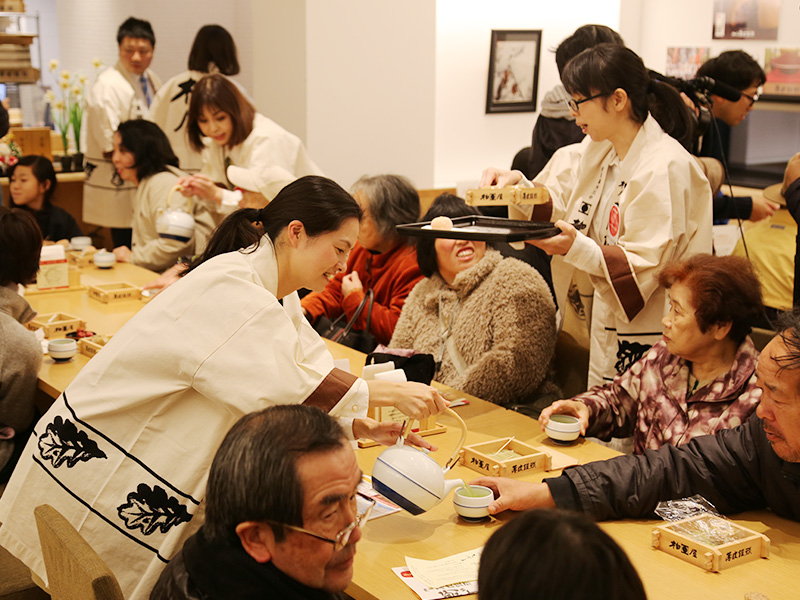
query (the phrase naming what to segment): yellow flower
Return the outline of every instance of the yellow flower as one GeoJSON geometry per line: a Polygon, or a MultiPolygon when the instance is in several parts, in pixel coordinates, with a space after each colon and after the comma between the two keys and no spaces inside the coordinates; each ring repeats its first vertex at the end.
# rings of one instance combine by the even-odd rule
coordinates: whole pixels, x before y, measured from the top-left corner
{"type": "Polygon", "coordinates": [[[61,81],[59,85],[60,85],[61,89],[65,90],[69,89],[70,85],[71,84],[67,81],[61,81]]]}
{"type": "Polygon", "coordinates": [[[65,102],[64,104],[63,100],[58,100],[55,102],[55,106],[54,106],[56,110],[64,110],[65,108],[65,102]]]}
{"type": "Polygon", "coordinates": [[[62,80],[67,81],[70,79],[71,75],[69,71],[67,70],[62,70],[60,76],[62,80]]]}
{"type": "Polygon", "coordinates": [[[81,74],[78,79],[80,83],[80,84],[84,85],[87,83],[88,79],[87,75],[81,74]]]}
{"type": "Polygon", "coordinates": [[[71,93],[75,96],[80,96],[82,92],[82,90],[80,86],[76,85],[74,85],[71,90],[71,93]]]}
{"type": "Polygon", "coordinates": [[[55,98],[54,94],[52,90],[47,90],[44,96],[44,97],[47,102],[52,104],[55,100],[55,98]]]}
{"type": "Polygon", "coordinates": [[[54,72],[58,67],[59,61],[55,59],[51,59],[49,62],[49,68],[50,72],[54,72]]]}
{"type": "Polygon", "coordinates": [[[101,59],[97,57],[95,57],[92,61],[93,66],[97,69],[98,68],[103,64],[101,59]]]}

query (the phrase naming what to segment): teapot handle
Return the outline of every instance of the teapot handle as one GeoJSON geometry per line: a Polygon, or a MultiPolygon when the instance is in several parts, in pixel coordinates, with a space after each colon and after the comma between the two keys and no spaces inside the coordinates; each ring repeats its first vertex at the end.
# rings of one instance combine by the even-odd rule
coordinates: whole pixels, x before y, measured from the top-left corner
{"type": "MultiPolygon", "coordinates": [[[[183,186],[175,185],[170,191],[168,196],[167,203],[167,208],[170,209],[172,208],[172,198],[175,192],[181,190],[183,186]]],[[[186,212],[192,215],[193,200],[194,196],[189,196],[187,199],[187,203],[186,212]]]]}
{"type": "Polygon", "coordinates": [[[445,465],[444,470],[445,473],[451,469],[456,463],[459,457],[459,455],[466,440],[467,432],[467,426],[461,417],[452,409],[448,407],[444,411],[457,420],[462,430],[460,439],[454,452],[445,465]]]}

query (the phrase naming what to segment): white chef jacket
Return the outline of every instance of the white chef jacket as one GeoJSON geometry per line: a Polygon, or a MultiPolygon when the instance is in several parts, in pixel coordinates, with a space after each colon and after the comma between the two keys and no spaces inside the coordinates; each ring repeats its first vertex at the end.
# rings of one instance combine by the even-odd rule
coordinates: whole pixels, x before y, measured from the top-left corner
{"type": "Polygon", "coordinates": [[[336,369],[324,343],[304,318],[297,293],[284,297],[282,306],[276,297],[278,277],[273,245],[264,237],[258,248],[216,256],[158,295],[130,320],[87,365],[39,422],[0,501],[0,543],[44,580],[46,576],[32,509],[46,501],[63,514],[107,563],[119,581],[126,598],[147,598],[163,567],[201,523],[201,518],[191,520],[204,496],[208,470],[223,437],[240,416],[272,405],[305,403],[319,406],[340,420],[352,437],[352,418],[366,416],[369,392],[366,382],[336,369]]]}
{"type": "MultiPolygon", "coordinates": [[[[313,163],[300,139],[263,115],[257,113],[254,120],[253,129],[248,137],[240,144],[230,149],[218,145],[209,139],[205,139],[205,147],[202,153],[203,165],[201,172],[216,182],[221,183],[230,188],[226,173],[227,166],[234,165],[257,172],[267,184],[266,196],[268,201],[272,200],[284,186],[300,177],[308,175],[323,175],[318,167],[313,163]]],[[[224,203],[220,210],[225,213],[234,210],[236,206],[225,207],[224,203]]]]}
{"type": "MultiPolygon", "coordinates": [[[[189,104],[191,99],[190,92],[195,83],[208,74],[198,71],[188,70],[169,79],[158,91],[152,101],[147,118],[157,124],[165,133],[170,142],[172,149],[178,158],[181,170],[191,174],[200,171],[203,163],[201,153],[194,150],[189,142],[187,130],[189,104]]],[[[247,92],[236,82],[231,80],[248,101],[253,102],[247,92]]],[[[217,68],[212,63],[210,73],[218,72],[217,68]]]]}
{"type": "Polygon", "coordinates": [[[202,253],[214,228],[214,219],[206,205],[195,198],[188,199],[173,189],[178,178],[187,174],[168,165],[168,170],[154,174],[140,181],[136,191],[132,229],[132,248],[131,263],[158,272],[162,272],[173,266],[181,256],[191,256],[202,253]],[[159,237],[157,222],[162,213],[169,209],[168,203],[171,194],[172,200],[172,209],[189,211],[190,204],[195,223],[194,234],[189,241],[159,237]]]}
{"type": "MultiPolygon", "coordinates": [[[[594,290],[590,316],[590,350],[589,387],[610,381],[616,373],[626,371],[662,334],[661,320],[666,310],[666,291],[658,285],[656,274],[671,260],[680,260],[698,253],[711,252],[712,200],[710,186],[699,164],[679,143],[664,132],[652,116],[648,116],[635,138],[625,158],[620,160],[610,141],[594,142],[588,136],[580,143],[559,149],[534,181],[548,188],[552,203],[552,221],[562,219],[576,227],[580,233],[566,256],[554,256],[552,263],[553,282],[560,312],[570,310],[577,294],[569,293],[573,277],[587,276],[594,290]]],[[[518,218],[531,216],[531,211],[511,206],[510,214],[518,218]]]]}
{"type": "MultiPolygon", "coordinates": [[[[113,135],[121,122],[141,118],[147,114],[147,104],[138,76],[128,71],[119,62],[99,74],[86,99],[86,107],[81,135],[84,142],[86,179],[84,184],[83,207],[83,220],[88,223],[115,228],[130,228],[133,214],[133,204],[135,185],[123,181],[117,176],[110,158],[104,158],[103,154],[113,151],[113,135]]],[[[148,79],[148,85],[152,95],[160,87],[161,81],[155,73],[148,69],[144,74],[148,79]]]]}

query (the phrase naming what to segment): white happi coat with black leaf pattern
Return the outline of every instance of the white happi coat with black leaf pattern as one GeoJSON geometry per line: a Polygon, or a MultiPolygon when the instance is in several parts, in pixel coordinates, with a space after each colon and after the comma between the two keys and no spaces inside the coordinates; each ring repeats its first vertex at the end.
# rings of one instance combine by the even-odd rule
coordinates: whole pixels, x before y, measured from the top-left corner
{"type": "Polygon", "coordinates": [[[0,501],[0,543],[46,581],[46,574],[32,509],[47,502],[63,514],[112,569],[127,598],[147,598],[165,563],[182,547],[183,541],[199,527],[207,476],[213,456],[229,428],[242,415],[276,404],[311,404],[329,411],[352,436],[352,418],[366,416],[368,401],[367,383],[335,368],[325,344],[305,320],[296,293],[277,301],[277,265],[272,245],[266,236],[255,250],[227,253],[208,261],[153,299],[89,362],[39,422],[0,501]]]}
{"type": "Polygon", "coordinates": [[[669,262],[712,251],[712,200],[710,186],[698,162],[674,139],[664,132],[652,116],[648,116],[622,161],[609,141],[595,142],[588,135],[582,142],[559,149],[533,182],[548,188],[552,204],[534,211],[511,207],[511,217],[562,220],[574,225],[579,233],[567,255],[552,257],[553,282],[560,311],[570,310],[575,294],[570,289],[573,279],[588,278],[593,298],[590,313],[590,346],[589,387],[608,383],[638,360],[663,335],[661,322],[667,306],[666,291],[657,284],[657,273],[669,262]]]}

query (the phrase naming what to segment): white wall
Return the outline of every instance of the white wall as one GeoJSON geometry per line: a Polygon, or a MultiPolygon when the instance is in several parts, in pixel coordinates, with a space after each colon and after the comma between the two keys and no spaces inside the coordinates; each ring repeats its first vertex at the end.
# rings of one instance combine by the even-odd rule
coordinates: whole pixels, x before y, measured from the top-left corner
{"type": "MultiPolygon", "coordinates": [[[[61,68],[92,74],[92,60],[98,56],[105,65],[112,65],[117,61],[118,49],[115,35],[119,26],[129,15],[150,21],[156,37],[156,45],[152,68],[164,80],[186,69],[189,51],[196,32],[203,25],[216,23],[228,29],[236,41],[243,74],[237,78],[248,90],[252,85],[252,41],[251,0],[229,0],[225,5],[225,10],[220,10],[220,2],[213,0],[194,0],[187,2],[168,0],[138,0],[135,4],[121,0],[56,0],[61,68]]],[[[56,18],[56,14],[48,14],[42,18],[56,18]]],[[[45,62],[51,57],[43,56],[45,62]]]]}
{"type": "Polygon", "coordinates": [[[428,0],[405,0],[401,2],[376,2],[372,0],[350,0],[345,3],[326,0],[306,0],[307,86],[307,143],[310,154],[324,172],[346,187],[363,174],[396,173],[407,176],[419,187],[428,187],[433,181],[434,86],[435,42],[434,4],[428,0]]]}
{"type": "MultiPolygon", "coordinates": [[[[750,53],[763,67],[765,56],[765,49],[769,47],[800,47],[800,10],[795,0],[786,0],[782,2],[777,41],[749,40],[711,40],[714,0],[641,0],[641,39],[639,52],[649,67],[663,72],[666,62],[666,48],[672,46],[705,46],[711,49],[710,55],[715,56],[726,50],[740,49],[750,53]]],[[[800,113],[792,112],[778,113],[760,109],[758,105],[746,120],[733,131],[732,138],[731,162],[754,164],[787,160],[794,152],[800,151],[800,113]]]]}
{"type": "Polygon", "coordinates": [[[509,168],[516,151],[531,144],[531,136],[537,113],[485,114],[485,105],[491,34],[492,29],[543,29],[538,89],[537,110],[545,93],[560,82],[552,50],[579,26],[591,23],[603,24],[618,29],[620,0],[571,0],[567,3],[556,3],[549,0],[496,0],[490,3],[480,0],[438,0],[436,15],[436,99],[435,122],[435,187],[450,187],[460,180],[478,179],[483,168],[493,166],[509,168]]]}

